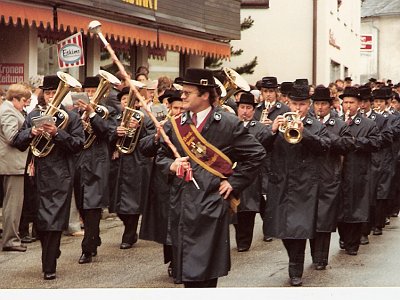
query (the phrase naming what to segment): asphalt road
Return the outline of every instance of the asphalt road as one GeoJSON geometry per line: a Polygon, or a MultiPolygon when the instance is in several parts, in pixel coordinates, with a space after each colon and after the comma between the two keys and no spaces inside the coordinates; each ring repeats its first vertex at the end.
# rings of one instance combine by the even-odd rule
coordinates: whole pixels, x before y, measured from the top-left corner
{"type": "MultiPolygon", "coordinates": [[[[338,247],[338,236],[335,232],[332,236],[329,265],[325,271],[314,271],[309,252],[309,246],[307,246],[305,268],[302,288],[290,288],[287,269],[288,261],[287,254],[280,240],[269,242],[262,242],[262,221],[257,217],[253,243],[249,252],[237,253],[232,226],[231,231],[231,249],[232,267],[228,276],[219,279],[218,288],[246,288],[247,297],[250,290],[257,293],[271,287],[265,295],[272,295],[276,292],[294,293],[296,298],[309,287],[328,288],[323,290],[331,295],[342,292],[341,288],[365,287],[380,288],[379,291],[400,293],[400,261],[399,257],[400,243],[400,218],[391,218],[391,224],[386,227],[382,236],[370,236],[370,245],[361,246],[358,256],[348,256],[338,247]]],[[[170,291],[184,287],[173,283],[167,274],[167,265],[163,264],[163,246],[153,242],[139,240],[132,249],[120,250],[119,245],[123,229],[121,221],[117,218],[101,220],[101,235],[103,243],[98,250],[98,256],[89,264],[79,265],[78,260],[81,253],[80,247],[81,237],[63,236],[61,243],[62,255],[58,261],[57,272],[57,279],[52,281],[44,281],[41,272],[41,250],[39,241],[28,245],[28,249],[26,253],[10,252],[0,252],[0,289],[51,289],[62,289],[84,291],[93,291],[80,289],[117,288],[119,292],[158,291],[170,291]],[[169,289],[143,289],[141,288],[171,288],[169,289]]],[[[371,295],[370,289],[357,289],[357,291],[371,295]]],[[[7,295],[6,290],[1,290],[0,299],[7,295]]],[[[100,290],[102,294],[110,290],[100,290]]],[[[240,293],[244,290],[234,289],[240,293]]]]}

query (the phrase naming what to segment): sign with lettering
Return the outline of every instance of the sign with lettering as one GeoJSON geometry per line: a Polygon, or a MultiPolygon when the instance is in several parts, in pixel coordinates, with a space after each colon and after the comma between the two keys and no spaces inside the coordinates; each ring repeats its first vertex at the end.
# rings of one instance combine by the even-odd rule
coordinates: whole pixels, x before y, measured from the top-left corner
{"type": "Polygon", "coordinates": [[[364,34],[360,36],[361,41],[361,45],[360,49],[361,51],[370,52],[373,50],[372,43],[372,35],[370,35],[364,34]]]}
{"type": "Polygon", "coordinates": [[[84,55],[82,38],[82,34],[79,32],[57,43],[58,53],[58,63],[60,69],[72,67],[82,66],[85,64],[84,59],[84,55]]]}
{"type": "Polygon", "coordinates": [[[122,0],[122,2],[128,3],[133,5],[136,6],[150,9],[156,11],[158,7],[158,0],[122,0]]]}
{"type": "Polygon", "coordinates": [[[24,80],[24,64],[22,63],[0,63],[0,85],[10,85],[16,83],[23,82],[24,80]]]}

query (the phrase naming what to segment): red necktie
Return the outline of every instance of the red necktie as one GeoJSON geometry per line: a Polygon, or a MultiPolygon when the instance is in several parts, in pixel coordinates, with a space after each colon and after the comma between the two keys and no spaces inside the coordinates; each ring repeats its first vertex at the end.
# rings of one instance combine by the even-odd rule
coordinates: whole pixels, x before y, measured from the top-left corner
{"type": "Polygon", "coordinates": [[[192,121],[195,126],[197,127],[197,114],[195,113],[193,113],[192,117],[192,121]]]}

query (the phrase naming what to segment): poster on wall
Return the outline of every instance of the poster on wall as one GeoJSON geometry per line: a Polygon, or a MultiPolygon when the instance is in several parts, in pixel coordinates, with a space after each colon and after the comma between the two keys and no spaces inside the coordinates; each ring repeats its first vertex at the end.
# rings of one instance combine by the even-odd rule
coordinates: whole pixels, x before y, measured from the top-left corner
{"type": "Polygon", "coordinates": [[[79,32],[57,43],[58,55],[58,63],[60,69],[73,67],[77,67],[85,65],[84,56],[82,37],[82,34],[79,32]]]}
{"type": "Polygon", "coordinates": [[[360,48],[362,52],[371,52],[373,50],[372,43],[373,39],[372,35],[366,34],[364,34],[360,36],[361,40],[361,48],[360,48]]]}
{"type": "Polygon", "coordinates": [[[0,63],[0,85],[10,85],[16,83],[23,82],[24,80],[24,64],[22,63],[0,63]]]}

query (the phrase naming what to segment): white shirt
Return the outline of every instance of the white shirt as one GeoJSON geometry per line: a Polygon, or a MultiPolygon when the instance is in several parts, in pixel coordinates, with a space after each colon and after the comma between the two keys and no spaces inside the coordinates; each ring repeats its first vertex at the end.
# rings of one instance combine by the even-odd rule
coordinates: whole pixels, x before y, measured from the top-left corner
{"type": "Polygon", "coordinates": [[[330,119],[330,113],[328,114],[324,117],[322,122],[325,123],[330,119]]]}
{"type": "MultiPolygon", "coordinates": [[[[198,128],[202,123],[205,119],[211,110],[213,108],[210,106],[204,110],[197,113],[197,121],[196,128],[198,128]]],[[[194,113],[192,112],[190,112],[190,117],[192,118],[194,113]]]]}

